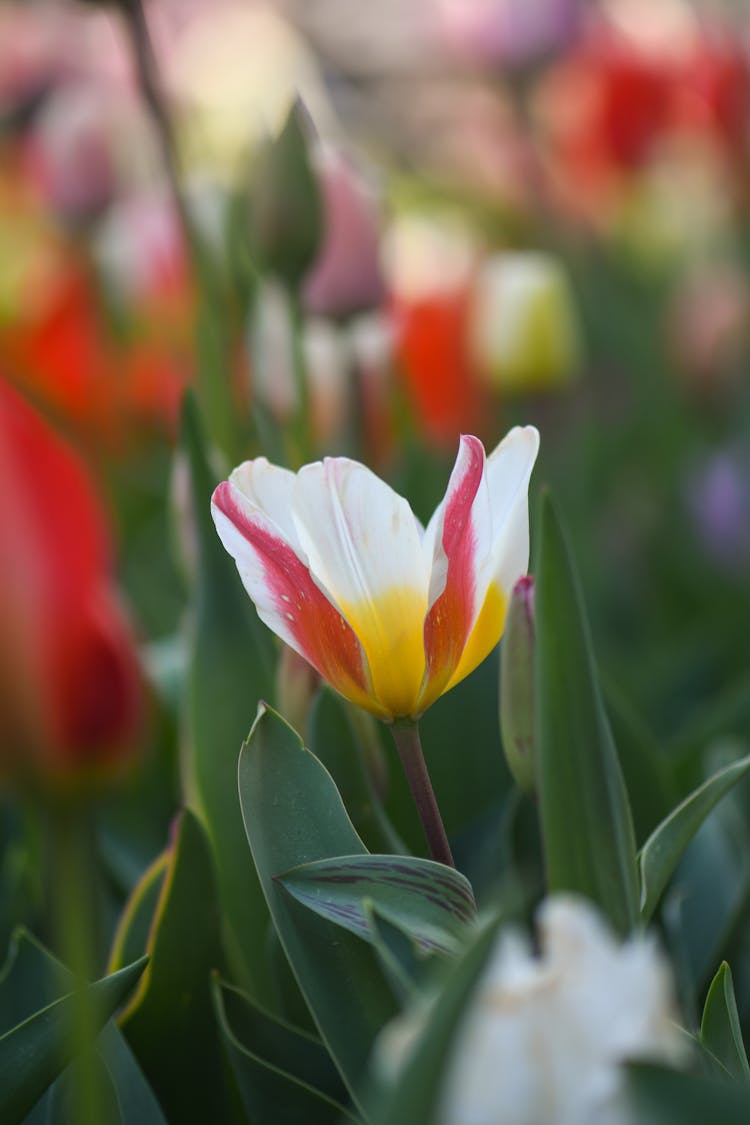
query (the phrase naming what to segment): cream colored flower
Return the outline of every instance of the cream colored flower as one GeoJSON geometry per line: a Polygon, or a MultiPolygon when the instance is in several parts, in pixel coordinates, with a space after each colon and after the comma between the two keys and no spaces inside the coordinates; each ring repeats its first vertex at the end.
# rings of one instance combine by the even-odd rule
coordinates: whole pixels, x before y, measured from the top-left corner
{"type": "MultiPolygon", "coordinates": [[[[461,1028],[446,1076],[435,1125],[637,1125],[625,1098],[622,1063],[632,1058],[677,1062],[683,1057],[685,1040],[676,1020],[669,968],[651,936],[637,935],[621,943],[609,930],[591,905],[574,897],[561,895],[548,899],[539,912],[539,956],[518,932],[502,932],[461,1028]]],[[[387,1029],[379,1044],[378,1059],[391,1074],[417,1039],[425,1022],[425,1012],[405,1017],[387,1029]]]]}

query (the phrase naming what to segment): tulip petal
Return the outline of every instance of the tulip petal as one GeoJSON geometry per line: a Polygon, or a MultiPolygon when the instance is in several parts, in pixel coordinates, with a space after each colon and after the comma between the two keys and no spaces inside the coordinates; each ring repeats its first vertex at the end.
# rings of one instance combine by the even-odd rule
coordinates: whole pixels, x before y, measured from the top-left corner
{"type": "Polygon", "coordinates": [[[431,704],[445,688],[456,669],[486,593],[486,582],[483,575],[491,546],[492,525],[487,484],[485,477],[485,456],[482,444],[476,437],[462,435],[458,454],[445,497],[432,519],[425,535],[425,551],[432,550],[429,596],[429,608],[424,625],[424,643],[426,655],[426,674],[419,705],[422,710],[431,704]]]}
{"type": "Polygon", "coordinates": [[[263,456],[243,463],[233,470],[229,479],[250,503],[268,517],[279,529],[288,543],[299,555],[300,551],[299,543],[291,512],[295,474],[290,470],[273,465],[263,456]]]}
{"type": "Polygon", "coordinates": [[[529,555],[528,489],[530,477],[539,448],[539,433],[533,426],[513,428],[486,460],[486,478],[492,522],[492,546],[484,567],[479,587],[483,591],[477,615],[465,644],[461,658],[447,686],[451,688],[466,676],[488,655],[501,636],[508,599],[516,581],[527,572],[529,555]]]}
{"type": "Polygon", "coordinates": [[[428,574],[421,547],[422,531],[407,502],[364,466],[344,458],[330,458],[303,468],[297,476],[292,509],[301,545],[309,561],[311,572],[330,594],[355,631],[368,660],[375,698],[385,713],[393,717],[413,714],[424,672],[423,623],[427,607],[428,574]]]}
{"type": "MultiPolygon", "coordinates": [[[[212,501],[212,512],[218,533],[225,548],[235,560],[244,586],[254,603],[262,621],[285,642],[307,660],[342,694],[353,701],[372,710],[369,677],[363,650],[351,626],[313,578],[304,560],[287,540],[279,526],[233,482],[224,482],[215,489],[212,501]]],[[[257,492],[267,500],[273,489],[265,492],[261,485],[257,492]]],[[[281,478],[277,478],[273,487],[283,489],[281,478]]],[[[261,468],[261,477],[267,485],[269,480],[261,468]]],[[[249,485],[246,472],[243,483],[253,491],[249,485]]]]}

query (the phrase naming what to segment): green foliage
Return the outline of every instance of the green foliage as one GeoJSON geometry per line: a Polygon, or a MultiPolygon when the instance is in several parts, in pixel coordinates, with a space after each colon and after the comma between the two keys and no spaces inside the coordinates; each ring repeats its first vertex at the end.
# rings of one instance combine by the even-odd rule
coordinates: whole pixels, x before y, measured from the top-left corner
{"type": "Polygon", "coordinates": [[[302,744],[298,735],[276,713],[262,706],[250,735],[241,752],[239,770],[240,800],[249,844],[276,929],[298,983],[322,1036],[355,1100],[365,1079],[368,1057],[374,1037],[397,1009],[372,951],[365,942],[296,902],[277,880],[277,876],[301,864],[345,855],[368,854],[350,821],[329,773],[302,744]]]}
{"type": "Polygon", "coordinates": [[[747,1080],[750,1075],[750,1069],[743,1041],[733,983],[731,970],[727,962],[722,962],[707,994],[701,1023],[700,1038],[703,1045],[731,1076],[747,1080]]]}
{"type": "Polygon", "coordinates": [[[183,421],[183,441],[189,464],[192,502],[198,546],[198,573],[193,621],[190,630],[185,741],[188,800],[202,818],[215,855],[222,908],[222,923],[228,954],[238,978],[260,998],[271,999],[263,964],[268,914],[253,865],[247,853],[236,785],[237,755],[260,699],[272,699],[274,658],[271,636],[259,621],[252,604],[241,585],[236,568],[219,541],[210,514],[210,498],[216,482],[212,474],[194,401],[187,397],[183,421]]]}
{"type": "Polygon", "coordinates": [[[124,1101],[119,1120],[124,1125],[135,1125],[139,1119],[146,1125],[161,1125],[162,1119],[153,1097],[115,1027],[107,1023],[139,980],[147,962],[143,958],[77,991],[71,991],[72,977],[49,954],[22,930],[14,936],[9,956],[0,979],[0,1119],[9,1125],[21,1122],[73,1059],[77,1042],[71,1033],[79,1005],[87,1005],[92,1033],[103,1031],[96,1040],[95,1060],[98,1066],[105,1066],[119,1096],[124,1101]],[[132,1117],[133,1108],[143,1110],[143,1118],[132,1117]]]}
{"type": "Polygon", "coordinates": [[[476,907],[470,883],[460,873],[430,860],[379,855],[341,857],[304,864],[277,876],[277,882],[298,901],[321,916],[368,940],[372,933],[366,909],[376,909],[379,916],[397,925],[425,951],[453,953],[466,941],[469,927],[476,917],[476,907]]]}
{"type": "Polygon", "coordinates": [[[536,651],[536,689],[537,769],[541,823],[549,891],[577,891],[596,902],[619,931],[626,934],[637,922],[637,875],[631,814],[617,754],[603,702],[582,599],[567,540],[551,498],[545,494],[541,506],[536,593],[537,646],[536,651]]]}
{"type": "Polygon", "coordinates": [[[744,777],[750,767],[750,756],[727,767],[709,779],[675,808],[666,819],[654,831],[644,845],[640,853],[641,887],[641,913],[644,920],[649,920],[679,861],[693,837],[707,816],[727,792],[744,777]]]}

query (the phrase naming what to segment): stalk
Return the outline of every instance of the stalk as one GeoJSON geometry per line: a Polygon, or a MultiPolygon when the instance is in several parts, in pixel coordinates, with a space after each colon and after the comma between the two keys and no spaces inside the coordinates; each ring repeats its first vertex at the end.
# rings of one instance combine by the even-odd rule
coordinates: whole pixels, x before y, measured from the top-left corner
{"type": "Polygon", "coordinates": [[[445,865],[456,868],[428,772],[420,739],[418,723],[412,720],[399,720],[392,725],[391,730],[417,809],[432,859],[445,865]]]}

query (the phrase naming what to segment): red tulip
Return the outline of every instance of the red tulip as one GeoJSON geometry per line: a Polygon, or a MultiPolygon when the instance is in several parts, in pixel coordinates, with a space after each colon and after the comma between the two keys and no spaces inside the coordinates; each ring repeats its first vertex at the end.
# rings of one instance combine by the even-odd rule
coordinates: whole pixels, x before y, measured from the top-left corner
{"type": "Polygon", "coordinates": [[[84,467],[76,455],[5,381],[0,380],[0,768],[13,776],[64,778],[109,767],[130,754],[140,712],[140,686],[133,637],[111,580],[108,534],[104,516],[84,467]]]}

